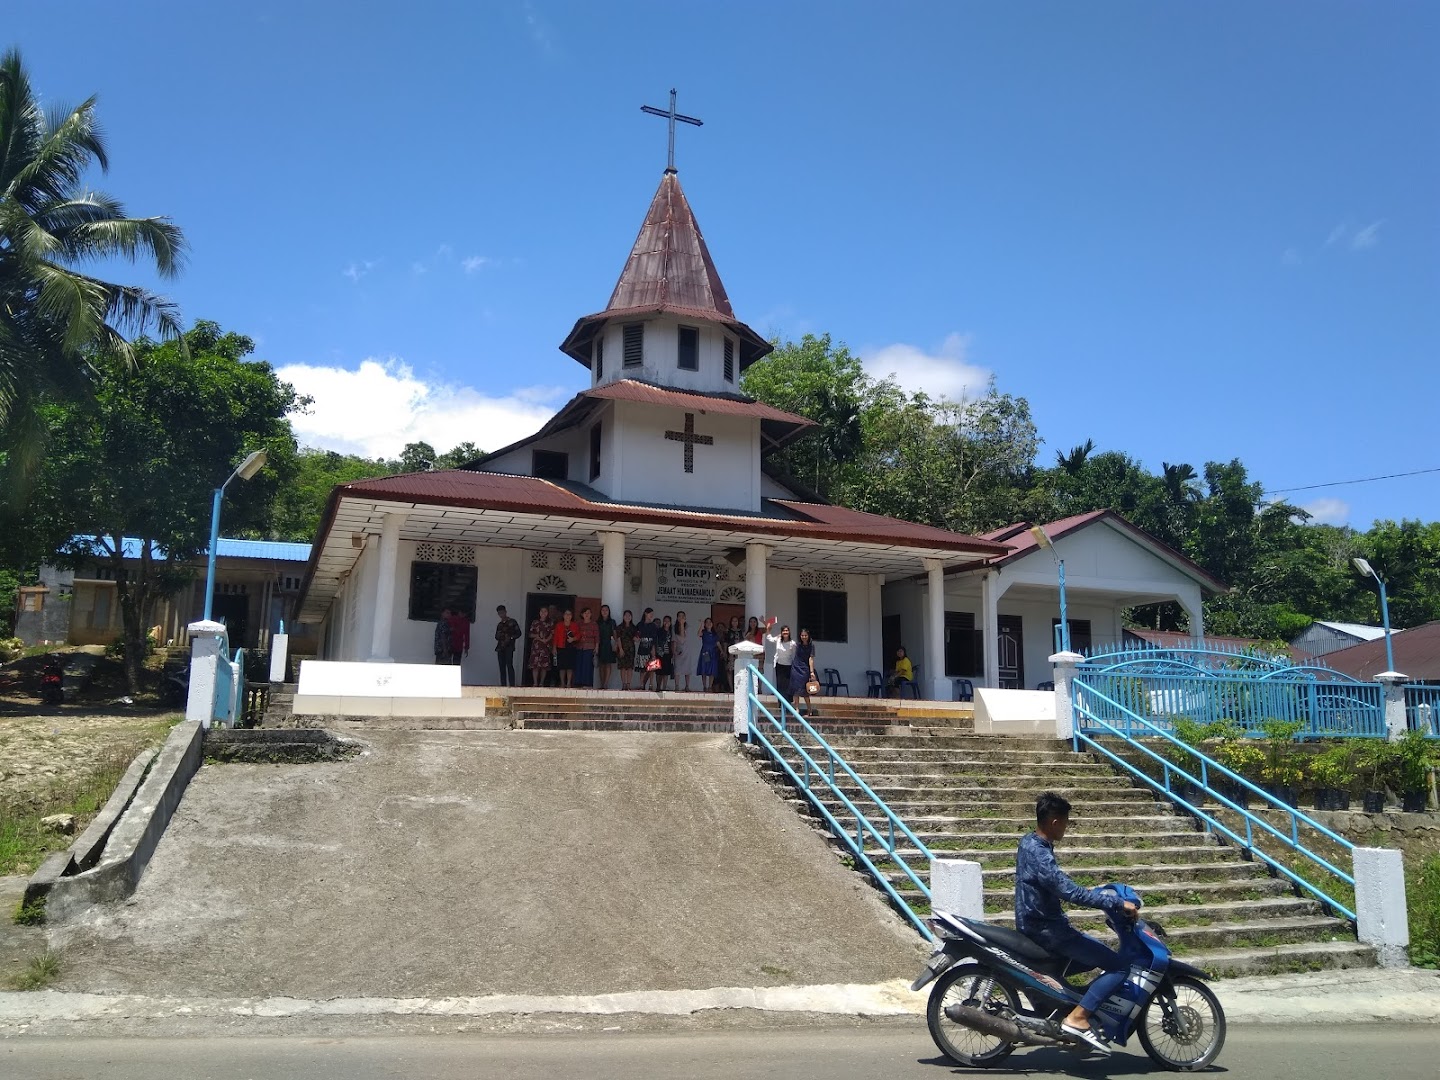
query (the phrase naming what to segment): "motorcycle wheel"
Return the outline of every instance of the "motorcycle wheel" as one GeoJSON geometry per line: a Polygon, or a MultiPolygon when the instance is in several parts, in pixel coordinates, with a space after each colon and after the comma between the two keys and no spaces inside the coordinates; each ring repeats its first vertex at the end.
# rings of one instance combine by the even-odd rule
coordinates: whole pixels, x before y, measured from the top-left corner
{"type": "Polygon", "coordinates": [[[1014,1050],[1015,1044],[953,1022],[944,1015],[943,1008],[950,1004],[968,1004],[979,1008],[988,1003],[1000,1006],[1012,1013],[1020,1012],[1020,1001],[1016,990],[993,969],[977,964],[967,964],[947,970],[937,981],[928,1000],[927,1020],[932,1039],[943,1054],[960,1065],[982,1068],[998,1064],[1014,1050]]]}
{"type": "Polygon", "coordinates": [[[1205,983],[1191,976],[1177,975],[1167,980],[1146,1007],[1140,1018],[1137,1031],[1142,1048],[1154,1062],[1169,1070],[1191,1072],[1203,1069],[1210,1065],[1220,1053],[1226,1037],[1226,1022],[1223,1009],[1215,995],[1205,983]]]}

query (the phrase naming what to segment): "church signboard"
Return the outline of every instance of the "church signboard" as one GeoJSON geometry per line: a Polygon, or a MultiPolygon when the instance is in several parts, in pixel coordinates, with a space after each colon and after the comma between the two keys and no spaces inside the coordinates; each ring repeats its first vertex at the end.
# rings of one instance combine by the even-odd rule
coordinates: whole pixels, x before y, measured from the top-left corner
{"type": "Polygon", "coordinates": [[[690,563],[657,561],[657,570],[655,600],[659,603],[713,604],[715,600],[716,586],[715,568],[707,563],[690,563]]]}

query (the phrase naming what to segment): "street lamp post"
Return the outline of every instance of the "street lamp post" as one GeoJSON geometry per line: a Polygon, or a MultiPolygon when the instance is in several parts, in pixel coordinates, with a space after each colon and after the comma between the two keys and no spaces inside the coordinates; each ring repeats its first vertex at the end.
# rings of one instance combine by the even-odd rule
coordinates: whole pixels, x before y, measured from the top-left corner
{"type": "Polygon", "coordinates": [[[248,481],[265,465],[268,452],[262,449],[249,454],[221,485],[214,490],[213,496],[211,525],[207,561],[207,571],[203,619],[207,622],[211,621],[216,559],[221,505],[225,489],[231,481],[237,478],[248,481]]]}
{"type": "Polygon", "coordinates": [[[1396,670],[1393,656],[1392,637],[1388,608],[1388,600],[1385,582],[1366,559],[1357,557],[1352,560],[1355,567],[1362,575],[1373,578],[1378,584],[1382,613],[1382,622],[1384,630],[1387,670],[1392,672],[1396,670]]]}
{"type": "Polygon", "coordinates": [[[1067,613],[1065,571],[1065,564],[1042,526],[1036,525],[1030,531],[1038,546],[1049,551],[1055,560],[1058,572],[1060,644],[1060,652],[1070,652],[1070,636],[1067,613]]]}

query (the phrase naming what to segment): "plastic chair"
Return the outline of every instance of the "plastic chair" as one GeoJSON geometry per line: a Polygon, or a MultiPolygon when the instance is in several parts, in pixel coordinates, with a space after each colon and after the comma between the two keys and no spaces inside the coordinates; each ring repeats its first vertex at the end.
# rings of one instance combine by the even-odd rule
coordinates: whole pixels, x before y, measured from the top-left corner
{"type": "Polygon", "coordinates": [[[972,702],[974,698],[974,688],[972,680],[963,678],[952,679],[955,700],[962,702],[972,702]]]}
{"type": "Polygon", "coordinates": [[[1037,684],[1036,689],[1038,691],[1048,691],[1053,692],[1055,689],[1055,683],[1052,681],[1043,681],[1037,684]]]}
{"type": "Polygon", "coordinates": [[[865,672],[868,681],[867,696],[873,698],[880,698],[885,696],[885,682],[883,673],[877,670],[870,669],[865,672]]]}
{"type": "Polygon", "coordinates": [[[826,696],[838,696],[839,689],[843,687],[847,697],[849,693],[848,683],[841,680],[838,669],[832,668],[823,668],[824,680],[822,686],[822,694],[826,696]]]}
{"type": "Polygon", "coordinates": [[[903,681],[897,685],[897,696],[903,697],[906,689],[909,689],[913,698],[917,700],[921,699],[920,685],[921,681],[921,666],[917,664],[912,666],[913,679],[908,683],[908,687],[903,681]]]}

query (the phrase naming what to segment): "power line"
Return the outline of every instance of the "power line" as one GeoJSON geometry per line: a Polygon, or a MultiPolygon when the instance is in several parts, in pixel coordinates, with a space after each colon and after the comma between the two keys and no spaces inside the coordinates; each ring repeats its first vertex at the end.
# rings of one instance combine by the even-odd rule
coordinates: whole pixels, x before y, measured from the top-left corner
{"type": "Polygon", "coordinates": [[[1366,483],[1383,480],[1408,477],[1440,472],[1440,467],[1433,467],[1412,471],[1348,480],[1267,490],[1264,494],[1271,495],[1366,483]]]}

